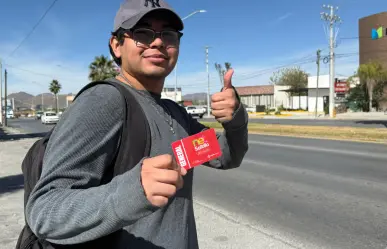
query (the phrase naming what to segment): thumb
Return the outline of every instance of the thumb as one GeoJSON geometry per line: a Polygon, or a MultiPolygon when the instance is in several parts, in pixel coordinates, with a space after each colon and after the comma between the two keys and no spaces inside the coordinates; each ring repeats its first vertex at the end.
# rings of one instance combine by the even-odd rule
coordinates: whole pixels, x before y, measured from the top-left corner
{"type": "Polygon", "coordinates": [[[224,86],[223,91],[227,89],[232,88],[232,77],[234,73],[234,70],[233,69],[229,69],[224,76],[224,86]]]}

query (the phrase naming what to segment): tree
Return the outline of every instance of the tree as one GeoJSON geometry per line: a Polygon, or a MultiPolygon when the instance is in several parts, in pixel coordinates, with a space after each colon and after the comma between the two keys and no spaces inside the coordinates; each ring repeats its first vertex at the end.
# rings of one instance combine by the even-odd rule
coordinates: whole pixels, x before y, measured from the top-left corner
{"type": "Polygon", "coordinates": [[[102,55],[100,56],[95,57],[94,61],[90,64],[89,69],[90,70],[89,75],[89,79],[92,81],[99,81],[114,77],[118,75],[119,74],[114,65],[114,61],[113,60],[109,60],[107,56],[102,55]]]}
{"type": "Polygon", "coordinates": [[[54,81],[53,79],[49,86],[49,91],[54,94],[55,98],[56,113],[58,113],[58,101],[57,94],[60,92],[61,88],[61,84],[58,82],[59,81],[54,79],[54,81]]]}
{"type": "Polygon", "coordinates": [[[358,69],[357,71],[357,75],[360,79],[361,82],[366,85],[369,99],[369,110],[371,111],[373,110],[374,90],[377,85],[387,79],[387,73],[384,69],[381,63],[375,61],[371,61],[371,62],[365,64],[361,64],[358,69]]]}
{"type": "Polygon", "coordinates": [[[221,86],[225,85],[224,84],[224,81],[223,83],[225,73],[230,69],[231,69],[231,63],[229,62],[225,62],[225,69],[223,69],[221,64],[215,63],[215,67],[218,72],[220,79],[221,86]]]}
{"type": "Polygon", "coordinates": [[[292,68],[287,68],[281,69],[273,73],[274,74],[270,77],[270,81],[273,85],[290,86],[290,90],[291,94],[298,93],[300,89],[307,87],[308,80],[308,76],[309,76],[306,72],[298,67],[294,67],[292,68]]]}

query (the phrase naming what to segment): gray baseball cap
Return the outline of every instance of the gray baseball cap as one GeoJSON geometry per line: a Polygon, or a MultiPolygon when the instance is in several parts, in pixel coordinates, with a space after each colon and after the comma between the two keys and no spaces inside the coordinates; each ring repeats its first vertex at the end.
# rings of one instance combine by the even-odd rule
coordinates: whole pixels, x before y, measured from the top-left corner
{"type": "Polygon", "coordinates": [[[163,0],[125,0],[121,5],[117,13],[114,21],[114,25],[113,32],[116,32],[119,28],[130,29],[134,27],[144,16],[152,12],[157,11],[165,11],[166,18],[170,19],[179,31],[183,30],[184,26],[183,22],[179,15],[163,0]]]}

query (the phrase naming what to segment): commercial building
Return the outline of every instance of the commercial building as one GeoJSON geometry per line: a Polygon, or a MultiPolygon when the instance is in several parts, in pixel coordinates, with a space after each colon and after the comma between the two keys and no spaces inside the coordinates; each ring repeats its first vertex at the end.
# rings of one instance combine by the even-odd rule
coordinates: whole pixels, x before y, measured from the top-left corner
{"type": "MultiPolygon", "coordinates": [[[[317,102],[317,112],[324,112],[324,108],[329,106],[329,90],[330,82],[329,75],[322,75],[318,77],[318,89],[317,86],[317,76],[308,77],[308,88],[307,86],[308,94],[308,112],[315,112],[316,108],[316,100],[317,102]]],[[[337,108],[340,104],[344,103],[347,96],[350,88],[355,87],[355,85],[359,83],[358,79],[354,79],[354,82],[349,83],[347,78],[343,77],[335,78],[335,105],[337,108]]]]}
{"type": "MultiPolygon", "coordinates": [[[[372,15],[359,19],[359,63],[364,64],[370,61],[377,61],[381,63],[387,70],[387,12],[383,12],[376,14],[372,15]]],[[[387,100],[379,102],[379,108],[383,110],[387,110],[387,100]]],[[[387,87],[385,87],[384,92],[384,96],[387,97],[387,87]]]]}
{"type": "Polygon", "coordinates": [[[376,14],[365,17],[359,20],[359,63],[364,64],[370,61],[380,61],[387,69],[387,12],[383,12],[376,14]]]}
{"type": "Polygon", "coordinates": [[[241,102],[249,107],[264,106],[270,107],[274,107],[275,103],[274,102],[274,86],[272,85],[263,85],[259,86],[252,86],[236,87],[236,89],[241,99],[241,102]]]}
{"type": "Polygon", "coordinates": [[[281,106],[286,109],[300,109],[307,110],[308,105],[307,102],[307,89],[297,93],[290,93],[290,86],[266,85],[259,86],[254,86],[236,87],[236,89],[241,98],[241,102],[247,106],[251,108],[256,108],[256,106],[265,106],[269,108],[275,108],[281,106]]]}
{"type": "MultiPolygon", "coordinates": [[[[162,92],[161,94],[161,98],[165,99],[169,99],[175,101],[175,88],[173,87],[165,87],[162,92]]],[[[181,102],[182,100],[182,88],[180,87],[177,88],[176,97],[176,102],[181,102]]]]}

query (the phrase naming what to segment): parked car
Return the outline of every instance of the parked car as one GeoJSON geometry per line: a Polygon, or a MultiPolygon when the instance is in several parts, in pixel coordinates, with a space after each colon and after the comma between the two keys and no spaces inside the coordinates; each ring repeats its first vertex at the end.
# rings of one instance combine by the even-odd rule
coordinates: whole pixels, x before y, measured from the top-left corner
{"type": "Polygon", "coordinates": [[[39,111],[37,113],[36,111],[35,119],[39,120],[39,118],[40,120],[43,114],[43,112],[39,111]]]}
{"type": "Polygon", "coordinates": [[[54,112],[44,112],[42,116],[41,115],[41,120],[42,124],[54,124],[58,123],[59,119],[59,116],[54,112]]]}
{"type": "Polygon", "coordinates": [[[194,106],[188,106],[186,107],[185,107],[187,111],[191,116],[196,117],[202,118],[206,112],[206,109],[204,108],[202,108],[194,106]]]}

